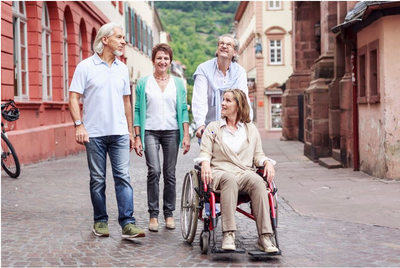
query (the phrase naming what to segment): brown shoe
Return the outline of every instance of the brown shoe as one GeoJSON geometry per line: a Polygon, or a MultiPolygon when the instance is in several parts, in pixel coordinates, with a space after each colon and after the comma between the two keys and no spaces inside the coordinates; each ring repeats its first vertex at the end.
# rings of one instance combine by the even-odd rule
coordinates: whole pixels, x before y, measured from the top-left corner
{"type": "Polygon", "coordinates": [[[227,232],[223,232],[223,237],[222,244],[221,248],[225,250],[236,250],[235,241],[235,233],[233,231],[229,231],[227,232]]]}
{"type": "Polygon", "coordinates": [[[166,228],[169,229],[175,229],[176,227],[173,217],[168,217],[165,219],[166,223],[166,228]]]}
{"type": "Polygon", "coordinates": [[[159,226],[158,219],[156,218],[150,218],[149,223],[149,228],[148,226],[149,231],[156,232],[158,232],[159,228],[159,226]]]}
{"type": "Polygon", "coordinates": [[[257,246],[258,246],[259,249],[266,252],[267,253],[277,253],[279,250],[273,244],[270,237],[272,235],[270,234],[264,234],[259,237],[257,246]]]}

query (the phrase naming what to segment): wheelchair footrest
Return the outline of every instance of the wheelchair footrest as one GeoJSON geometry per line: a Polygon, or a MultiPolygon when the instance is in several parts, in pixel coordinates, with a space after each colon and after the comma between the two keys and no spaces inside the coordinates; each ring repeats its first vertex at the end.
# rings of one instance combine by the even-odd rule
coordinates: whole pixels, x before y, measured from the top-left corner
{"type": "Polygon", "coordinates": [[[246,253],[245,249],[241,249],[241,248],[234,250],[225,250],[221,248],[215,247],[214,246],[211,250],[212,253],[237,253],[242,254],[246,253]]]}
{"type": "Polygon", "coordinates": [[[281,251],[279,250],[278,252],[272,253],[267,253],[267,252],[256,249],[252,250],[248,250],[247,252],[249,256],[254,257],[261,257],[272,256],[281,255],[281,251]]]}

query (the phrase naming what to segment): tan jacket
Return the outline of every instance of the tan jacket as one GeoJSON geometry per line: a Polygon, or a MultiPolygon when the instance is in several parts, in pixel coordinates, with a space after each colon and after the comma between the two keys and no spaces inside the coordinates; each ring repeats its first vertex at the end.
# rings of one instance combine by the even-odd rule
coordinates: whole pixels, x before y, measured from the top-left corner
{"type": "Polygon", "coordinates": [[[236,174],[242,173],[248,170],[255,170],[253,166],[258,166],[261,160],[266,157],[263,151],[262,146],[261,138],[256,126],[252,123],[244,123],[247,139],[240,148],[237,154],[232,151],[223,141],[223,135],[220,121],[215,121],[208,125],[202,137],[202,139],[199,158],[206,158],[210,160],[214,180],[223,172],[228,172],[236,174]]]}

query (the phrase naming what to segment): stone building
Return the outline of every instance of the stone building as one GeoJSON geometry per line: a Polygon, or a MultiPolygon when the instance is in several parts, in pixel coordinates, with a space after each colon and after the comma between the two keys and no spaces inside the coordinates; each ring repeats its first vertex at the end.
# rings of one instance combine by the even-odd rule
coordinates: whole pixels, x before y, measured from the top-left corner
{"type": "Polygon", "coordinates": [[[249,90],[249,95],[254,113],[254,121],[258,127],[262,137],[280,137],[282,130],[281,118],[283,85],[290,74],[292,70],[292,21],[292,2],[284,1],[241,1],[235,14],[236,34],[240,44],[239,53],[239,64],[243,66],[247,73],[249,90]]]}
{"type": "Polygon", "coordinates": [[[396,60],[399,56],[398,43],[400,36],[400,2],[358,2],[324,1],[318,2],[302,1],[294,2],[293,13],[294,61],[292,74],[286,84],[286,90],[283,96],[283,138],[290,140],[298,139],[304,142],[304,154],[311,159],[329,168],[342,166],[353,168],[381,178],[395,179],[400,177],[400,142],[399,113],[395,103],[400,103],[400,95],[395,86],[399,81],[398,72],[400,65],[396,60]]]}

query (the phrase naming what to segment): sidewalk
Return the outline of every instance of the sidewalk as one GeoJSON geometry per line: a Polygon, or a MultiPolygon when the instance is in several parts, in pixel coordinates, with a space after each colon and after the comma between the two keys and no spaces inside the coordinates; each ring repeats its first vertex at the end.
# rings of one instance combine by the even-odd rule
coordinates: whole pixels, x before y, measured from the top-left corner
{"type": "MultiPolygon", "coordinates": [[[[276,182],[279,189],[278,230],[282,257],[252,259],[245,254],[201,254],[199,237],[203,224],[199,221],[195,241],[189,246],[182,238],[180,227],[180,205],[183,177],[193,166],[193,159],[198,156],[199,146],[193,138],[190,152],[184,156],[179,152],[177,170],[177,200],[174,216],[177,227],[174,231],[166,229],[161,211],[159,216],[160,231],[156,233],[147,231],[149,215],[147,211],[146,166],[144,157],[140,158],[132,152],[130,169],[132,186],[134,190],[134,214],[138,225],[146,230],[146,237],[130,241],[121,239],[121,228],[118,224],[116,200],[110,164],[107,168],[107,207],[109,216],[110,238],[95,237],[90,230],[93,223],[89,187],[89,174],[85,153],[53,161],[49,161],[22,167],[21,176],[17,179],[10,178],[2,170],[1,187],[1,265],[5,267],[48,267],[61,266],[74,267],[78,266],[91,267],[217,267],[321,266],[400,266],[399,194],[400,182],[396,181],[390,182],[378,180],[362,173],[346,169],[328,170],[308,160],[302,153],[302,142],[283,142],[276,139],[263,141],[265,151],[268,156],[278,161],[276,182]]],[[[236,242],[238,248],[254,250],[257,238],[255,222],[236,212],[237,221],[236,242]]],[[[220,224],[217,228],[217,245],[221,246],[222,234],[220,224]]],[[[162,179],[159,186],[162,193],[163,185],[162,179]]]]}
{"type": "Polygon", "coordinates": [[[300,215],[308,216],[381,226],[400,229],[400,181],[393,181],[378,179],[361,172],[354,172],[352,168],[332,169],[327,169],[311,161],[303,155],[303,143],[295,141],[282,141],[275,139],[263,140],[263,149],[267,156],[277,161],[276,170],[276,181],[280,196],[300,215]]]}

